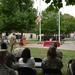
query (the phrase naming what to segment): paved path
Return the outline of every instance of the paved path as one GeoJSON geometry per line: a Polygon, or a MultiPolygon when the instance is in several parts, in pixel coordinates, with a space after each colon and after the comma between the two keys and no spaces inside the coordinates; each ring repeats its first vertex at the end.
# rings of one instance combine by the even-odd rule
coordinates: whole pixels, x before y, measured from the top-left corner
{"type": "MultiPolygon", "coordinates": [[[[60,48],[59,46],[58,49],[69,50],[75,50],[75,41],[65,41],[65,43],[61,45],[60,44],[60,48]]],[[[26,47],[30,47],[37,48],[50,48],[48,47],[43,46],[43,44],[39,44],[35,43],[33,44],[27,44],[26,47]]]]}

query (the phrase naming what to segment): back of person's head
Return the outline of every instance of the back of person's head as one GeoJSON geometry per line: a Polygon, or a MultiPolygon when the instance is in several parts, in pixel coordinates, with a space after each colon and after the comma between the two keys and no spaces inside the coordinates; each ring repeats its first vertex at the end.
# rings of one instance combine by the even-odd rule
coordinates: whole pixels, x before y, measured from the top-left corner
{"type": "Polygon", "coordinates": [[[23,62],[27,62],[27,60],[31,58],[31,53],[29,48],[25,48],[22,53],[23,62]]]}
{"type": "Polygon", "coordinates": [[[5,50],[0,50],[0,62],[1,64],[5,64],[7,60],[7,51],[5,50]]]}
{"type": "Polygon", "coordinates": [[[7,49],[7,45],[6,42],[2,42],[1,45],[1,49],[7,49]]]}
{"type": "Polygon", "coordinates": [[[15,33],[12,34],[15,35],[15,33]]]}
{"type": "Polygon", "coordinates": [[[50,46],[47,52],[47,56],[49,56],[53,58],[55,58],[57,55],[56,51],[56,47],[54,46],[50,46]]]}
{"type": "Polygon", "coordinates": [[[53,47],[54,45],[57,49],[57,42],[54,42],[53,47]]]}

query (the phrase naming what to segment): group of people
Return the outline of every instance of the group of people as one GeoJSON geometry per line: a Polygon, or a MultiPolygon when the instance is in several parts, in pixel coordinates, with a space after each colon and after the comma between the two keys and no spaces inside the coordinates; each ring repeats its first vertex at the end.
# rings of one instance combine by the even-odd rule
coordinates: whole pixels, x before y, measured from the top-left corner
{"type": "MultiPolygon", "coordinates": [[[[16,70],[20,67],[29,67],[33,69],[36,75],[37,73],[35,67],[35,60],[33,56],[32,58],[31,52],[29,48],[25,48],[24,49],[23,44],[21,41],[19,48],[15,49],[14,48],[13,54],[9,52],[7,45],[4,41],[1,45],[0,56],[0,75],[16,75],[15,69],[16,70]],[[16,58],[18,57],[20,57],[18,61],[16,58]],[[19,51],[21,52],[18,52],[19,51]]],[[[63,65],[62,59],[63,55],[61,51],[59,52],[57,49],[57,44],[56,43],[52,46],[50,46],[47,52],[47,57],[43,59],[42,63],[41,61],[41,67],[43,72],[45,70],[43,69],[50,68],[56,68],[60,70],[62,69],[63,65]]]]}
{"type": "MultiPolygon", "coordinates": [[[[13,54],[10,52],[9,51],[6,43],[4,42],[1,43],[0,58],[0,75],[17,75],[15,71],[18,71],[16,70],[20,67],[29,67],[33,69],[35,73],[36,74],[37,74],[35,65],[35,61],[34,57],[32,57],[30,49],[25,47],[24,49],[23,44],[23,42],[21,42],[19,43],[19,47],[14,49],[13,54]],[[18,56],[19,58],[17,61],[18,56]]],[[[44,72],[45,69],[52,68],[59,69],[61,71],[63,67],[63,63],[62,58],[63,58],[63,54],[60,49],[59,51],[57,48],[57,43],[54,43],[53,45],[48,48],[47,53],[47,57],[43,59],[43,61],[41,63],[42,72],[44,72]]],[[[72,68],[73,72],[75,68],[75,66],[73,66],[73,65],[75,62],[75,60],[73,60],[72,65],[73,67],[72,68]]]]}
{"type": "MultiPolygon", "coordinates": [[[[11,49],[10,48],[11,54],[16,43],[16,34],[14,32],[10,39],[10,43],[11,49]]],[[[26,44],[26,38],[24,34],[22,37],[22,38],[19,43],[23,43],[24,47],[26,44]]]]}
{"type": "MultiPolygon", "coordinates": [[[[0,57],[0,75],[17,75],[15,71],[16,70],[18,69],[16,68],[23,67],[29,67],[33,69],[34,71],[35,66],[35,62],[34,58],[31,57],[31,53],[29,48],[23,48],[23,50],[22,50],[20,55],[21,55],[19,60],[17,62],[15,55],[9,52],[7,45],[4,41],[3,43],[1,43],[0,57]],[[17,67],[17,65],[18,65],[18,66],[17,67]]],[[[22,45],[22,44],[21,43],[21,45],[22,45]]],[[[18,56],[17,55],[17,57],[18,57],[18,56]]]]}

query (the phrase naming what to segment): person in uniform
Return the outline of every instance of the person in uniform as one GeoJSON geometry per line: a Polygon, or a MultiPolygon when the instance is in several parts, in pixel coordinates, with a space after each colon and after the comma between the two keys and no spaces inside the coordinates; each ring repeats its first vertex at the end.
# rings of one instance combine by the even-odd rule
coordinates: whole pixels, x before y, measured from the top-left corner
{"type": "Polygon", "coordinates": [[[57,58],[58,56],[61,60],[63,58],[63,54],[61,50],[59,49],[57,49],[57,42],[54,42],[53,46],[56,47],[57,58]]]}
{"type": "Polygon", "coordinates": [[[42,71],[46,70],[44,69],[52,68],[61,70],[63,66],[63,63],[61,59],[57,57],[56,48],[54,46],[50,46],[47,52],[47,57],[43,59],[42,64],[42,71]]]}
{"type": "Polygon", "coordinates": [[[13,48],[16,43],[16,36],[14,32],[13,35],[10,39],[11,50],[11,54],[13,49],[13,48]]]}
{"type": "Polygon", "coordinates": [[[6,66],[6,64],[8,57],[7,59],[8,54],[7,56],[7,51],[5,50],[0,50],[0,75],[17,75],[15,71],[15,70],[12,69],[6,66]]]}
{"type": "Polygon", "coordinates": [[[23,49],[24,51],[23,42],[20,42],[18,47],[14,49],[13,54],[16,58],[17,60],[18,63],[18,59],[21,58],[22,53],[23,49]]]}
{"type": "Polygon", "coordinates": [[[6,42],[2,42],[1,45],[1,50],[6,50],[8,55],[7,58],[8,58],[6,64],[8,67],[12,68],[14,63],[16,62],[16,58],[12,53],[8,53],[10,52],[6,49],[8,48],[6,42]]]}

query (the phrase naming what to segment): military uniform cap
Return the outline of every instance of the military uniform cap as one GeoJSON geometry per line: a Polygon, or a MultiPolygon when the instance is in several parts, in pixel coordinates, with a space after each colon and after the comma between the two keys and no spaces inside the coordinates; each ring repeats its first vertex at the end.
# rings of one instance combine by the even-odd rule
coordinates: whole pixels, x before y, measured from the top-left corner
{"type": "Polygon", "coordinates": [[[49,47],[49,50],[54,51],[56,51],[56,47],[52,45],[52,46],[49,47]]]}
{"type": "Polygon", "coordinates": [[[7,45],[6,42],[2,42],[1,45],[2,46],[6,46],[7,45]]]}
{"type": "Polygon", "coordinates": [[[7,47],[7,46],[6,42],[2,42],[1,45],[1,49],[6,49],[7,47]]]}

